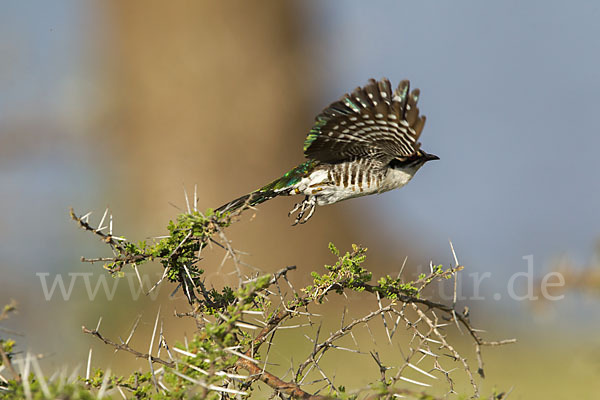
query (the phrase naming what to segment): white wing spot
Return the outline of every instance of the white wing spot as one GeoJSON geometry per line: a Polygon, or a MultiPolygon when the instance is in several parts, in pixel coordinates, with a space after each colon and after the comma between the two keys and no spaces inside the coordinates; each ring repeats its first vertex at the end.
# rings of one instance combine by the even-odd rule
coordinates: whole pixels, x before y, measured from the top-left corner
{"type": "Polygon", "coordinates": [[[355,97],[356,101],[359,102],[360,105],[361,103],[362,107],[366,108],[368,106],[364,103],[363,103],[359,97],[355,97]]]}
{"type": "Polygon", "coordinates": [[[383,114],[379,113],[378,113],[374,116],[379,119],[383,118],[383,114]]]}
{"type": "MultiPolygon", "coordinates": [[[[349,129],[345,129],[341,132],[345,134],[346,134],[350,132],[350,130],[349,129]]],[[[342,137],[342,135],[339,136],[342,137]]]]}
{"type": "Polygon", "coordinates": [[[350,117],[350,119],[349,117],[350,121],[356,121],[357,119],[357,117],[350,117]]]}
{"type": "Polygon", "coordinates": [[[386,97],[387,99],[387,93],[385,92],[380,92],[381,97],[385,99],[386,97]]]}
{"type": "Polygon", "coordinates": [[[365,119],[369,119],[369,115],[368,114],[364,114],[361,116],[365,119]]]}
{"type": "Polygon", "coordinates": [[[333,128],[333,130],[337,130],[339,127],[339,125],[335,125],[333,128]]]}
{"type": "Polygon", "coordinates": [[[395,120],[397,119],[396,115],[394,114],[389,114],[388,117],[388,119],[395,120]]]}
{"type": "Polygon", "coordinates": [[[368,93],[368,97],[371,99],[373,99],[373,94],[372,93],[368,93]]]}
{"type": "Polygon", "coordinates": [[[414,143],[415,142],[415,138],[414,135],[416,135],[416,131],[415,133],[414,129],[410,128],[409,131],[410,131],[410,135],[408,136],[410,141],[414,143]]]}

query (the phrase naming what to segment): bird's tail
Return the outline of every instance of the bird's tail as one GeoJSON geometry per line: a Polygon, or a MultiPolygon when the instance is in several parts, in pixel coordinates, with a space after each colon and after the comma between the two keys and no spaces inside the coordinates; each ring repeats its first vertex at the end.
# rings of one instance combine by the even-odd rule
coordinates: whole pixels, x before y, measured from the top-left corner
{"type": "Polygon", "coordinates": [[[288,195],[292,194],[294,185],[300,181],[308,173],[314,169],[318,162],[314,160],[309,160],[304,163],[299,165],[288,172],[281,177],[275,180],[259,189],[244,196],[238,198],[223,205],[215,210],[217,212],[232,212],[241,208],[244,209],[255,206],[280,195],[288,195]]]}
{"type": "Polygon", "coordinates": [[[215,210],[217,212],[231,212],[235,211],[239,209],[244,209],[249,208],[262,203],[279,195],[283,193],[272,190],[264,190],[260,189],[240,197],[225,204],[215,210]]]}

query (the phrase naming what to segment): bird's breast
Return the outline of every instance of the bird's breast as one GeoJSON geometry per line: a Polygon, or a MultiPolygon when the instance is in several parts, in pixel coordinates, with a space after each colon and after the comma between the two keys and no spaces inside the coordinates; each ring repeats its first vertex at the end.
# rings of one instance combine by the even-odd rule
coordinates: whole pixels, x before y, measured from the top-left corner
{"type": "Polygon", "coordinates": [[[389,168],[382,182],[380,192],[383,192],[391,190],[402,187],[408,183],[412,178],[414,174],[410,172],[399,169],[389,168]]]}

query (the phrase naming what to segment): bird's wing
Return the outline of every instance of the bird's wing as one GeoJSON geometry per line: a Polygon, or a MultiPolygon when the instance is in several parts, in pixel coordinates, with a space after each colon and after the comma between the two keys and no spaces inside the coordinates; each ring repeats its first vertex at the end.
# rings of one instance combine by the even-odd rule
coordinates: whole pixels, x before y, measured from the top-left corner
{"type": "Polygon", "coordinates": [[[401,81],[396,91],[392,93],[390,82],[386,79],[378,81],[371,79],[364,88],[357,87],[351,94],[347,94],[326,108],[316,117],[316,121],[304,143],[304,153],[307,158],[332,163],[363,157],[371,157],[386,163],[395,158],[403,158],[414,154],[420,147],[418,140],[425,123],[425,116],[420,116],[417,104],[419,93],[418,88],[409,93],[409,80],[401,81]]]}

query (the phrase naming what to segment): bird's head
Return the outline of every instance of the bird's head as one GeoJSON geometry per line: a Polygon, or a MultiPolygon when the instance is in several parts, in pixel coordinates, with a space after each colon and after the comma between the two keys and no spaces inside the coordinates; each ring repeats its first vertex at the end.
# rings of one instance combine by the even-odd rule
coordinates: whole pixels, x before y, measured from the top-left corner
{"type": "Polygon", "coordinates": [[[407,171],[411,171],[415,172],[421,167],[428,161],[439,160],[439,157],[433,154],[427,153],[419,149],[414,153],[409,156],[398,158],[391,161],[390,166],[395,169],[401,169],[407,171]]]}

